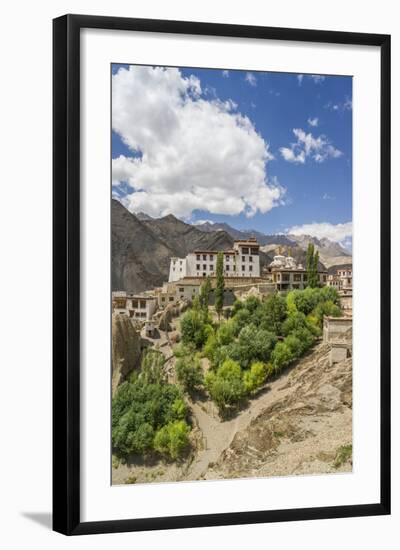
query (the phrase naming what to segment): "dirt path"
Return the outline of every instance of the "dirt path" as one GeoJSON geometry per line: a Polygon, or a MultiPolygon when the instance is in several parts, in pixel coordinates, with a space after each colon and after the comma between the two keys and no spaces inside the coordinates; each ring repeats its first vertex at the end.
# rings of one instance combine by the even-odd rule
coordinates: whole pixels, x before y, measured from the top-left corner
{"type": "Polygon", "coordinates": [[[289,390],[283,389],[287,382],[289,372],[277,380],[270,383],[263,392],[249,402],[248,406],[242,411],[238,413],[236,417],[230,420],[222,421],[215,416],[215,408],[213,411],[213,405],[208,402],[205,406],[198,402],[191,403],[191,409],[196,422],[203,435],[204,448],[198,452],[195,459],[185,475],[185,479],[193,480],[202,478],[207,470],[210,464],[216,461],[224,450],[229,447],[236,433],[247,428],[251,421],[255,418],[267,407],[279,397],[284,397],[289,390]]]}

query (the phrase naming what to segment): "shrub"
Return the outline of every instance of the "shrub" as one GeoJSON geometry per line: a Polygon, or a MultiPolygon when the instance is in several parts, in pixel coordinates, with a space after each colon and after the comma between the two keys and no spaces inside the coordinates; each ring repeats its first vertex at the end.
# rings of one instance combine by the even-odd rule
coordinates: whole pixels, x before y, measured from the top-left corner
{"type": "Polygon", "coordinates": [[[161,454],[169,458],[176,459],[182,455],[189,445],[189,440],[188,435],[190,431],[190,428],[186,422],[180,419],[179,421],[171,422],[157,431],[154,438],[154,448],[161,454]]]}
{"type": "Polygon", "coordinates": [[[285,342],[281,341],[276,344],[271,356],[272,362],[274,368],[274,372],[277,374],[286,366],[290,363],[293,358],[293,356],[290,349],[285,342]]]}
{"type": "Polygon", "coordinates": [[[259,327],[272,332],[277,335],[281,334],[282,323],[285,319],[287,314],[287,307],[285,298],[275,293],[273,296],[269,297],[255,313],[257,319],[256,323],[259,327]]]}
{"type": "Polygon", "coordinates": [[[249,393],[257,389],[263,385],[266,379],[267,375],[267,369],[265,364],[261,362],[256,362],[251,365],[249,370],[244,373],[243,377],[245,389],[249,393]]]}
{"type": "Polygon", "coordinates": [[[113,448],[121,455],[125,456],[131,453],[142,454],[152,451],[155,432],[168,423],[180,420],[186,416],[186,409],[181,391],[178,386],[165,383],[147,383],[145,377],[140,377],[133,382],[124,382],[117,390],[112,403],[112,440],[113,448]]]}
{"type": "Polygon", "coordinates": [[[200,361],[196,356],[191,358],[187,356],[187,357],[178,359],[176,363],[176,368],[177,378],[179,382],[184,388],[188,392],[194,391],[200,387],[203,383],[203,374],[201,366],[200,361]]]}
{"type": "Polygon", "coordinates": [[[300,357],[304,350],[302,341],[294,334],[289,334],[284,340],[285,345],[288,347],[293,358],[297,358],[300,357]]]}
{"type": "Polygon", "coordinates": [[[217,332],[217,340],[220,345],[227,345],[231,343],[235,339],[236,331],[236,326],[234,320],[230,320],[221,324],[217,332]]]}
{"type": "Polygon", "coordinates": [[[329,300],[324,302],[319,303],[313,312],[313,313],[318,320],[321,327],[324,314],[325,315],[330,316],[337,317],[341,316],[341,310],[333,301],[329,300]]]}
{"type": "Polygon", "coordinates": [[[233,406],[237,404],[243,400],[246,394],[246,390],[244,386],[241,369],[239,364],[231,359],[226,359],[216,372],[209,371],[206,376],[205,381],[207,389],[209,392],[211,397],[220,409],[222,413],[228,405],[233,406]]]}
{"type": "Polygon", "coordinates": [[[148,384],[159,384],[166,381],[166,375],[164,371],[165,358],[163,354],[156,350],[150,349],[145,351],[141,364],[141,371],[139,377],[143,383],[148,384]]]}
{"type": "Polygon", "coordinates": [[[306,328],[307,322],[305,314],[301,312],[297,311],[290,314],[282,324],[282,332],[285,336],[289,334],[293,331],[299,329],[306,328]]]}
{"type": "Polygon", "coordinates": [[[228,346],[228,356],[239,362],[242,368],[248,368],[252,362],[257,361],[265,362],[269,360],[273,348],[277,340],[273,333],[262,329],[258,329],[253,325],[248,325],[241,330],[237,341],[228,346]]]}
{"type": "Polygon", "coordinates": [[[185,345],[193,344],[197,348],[201,348],[204,344],[208,336],[212,331],[212,327],[204,320],[204,312],[197,308],[192,308],[184,314],[181,320],[181,324],[182,340],[185,345]]]}

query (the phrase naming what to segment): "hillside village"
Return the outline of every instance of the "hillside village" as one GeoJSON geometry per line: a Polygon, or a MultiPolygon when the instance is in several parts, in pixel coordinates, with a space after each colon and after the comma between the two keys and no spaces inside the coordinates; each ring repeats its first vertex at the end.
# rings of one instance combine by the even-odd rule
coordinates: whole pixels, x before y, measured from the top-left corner
{"type": "Polygon", "coordinates": [[[206,479],[346,471],[351,469],[351,388],[352,323],[352,279],[351,256],[343,250],[343,263],[325,268],[313,243],[304,251],[289,239],[262,245],[258,235],[229,235],[225,230],[201,231],[170,216],[160,220],[138,219],[118,204],[112,206],[118,213],[113,220],[113,259],[120,272],[113,274],[112,310],[112,361],[113,409],[120,411],[113,421],[113,483],[206,479]],[[148,422],[137,427],[127,394],[135,395],[146,377],[146,384],[156,384],[162,401],[165,389],[174,394],[169,424],[158,423],[158,432],[148,422]],[[139,235],[144,235],[143,249],[148,245],[146,262],[136,259],[134,272],[129,257],[140,243],[136,242],[139,235]],[[120,238],[127,226],[136,230],[135,239],[126,238],[123,246],[120,238]],[[228,379],[237,386],[237,394],[221,389],[228,379]],[[226,380],[217,378],[225,370],[230,372],[226,380]],[[131,437],[137,438],[140,443],[124,444],[131,437]],[[180,452],[171,451],[173,437],[180,452]],[[152,271],[142,279],[139,269],[152,271]],[[133,422],[132,432],[126,431],[126,422],[133,422]],[[260,341],[259,348],[253,346],[253,338],[260,341]],[[314,269],[310,271],[310,250],[314,269]]]}

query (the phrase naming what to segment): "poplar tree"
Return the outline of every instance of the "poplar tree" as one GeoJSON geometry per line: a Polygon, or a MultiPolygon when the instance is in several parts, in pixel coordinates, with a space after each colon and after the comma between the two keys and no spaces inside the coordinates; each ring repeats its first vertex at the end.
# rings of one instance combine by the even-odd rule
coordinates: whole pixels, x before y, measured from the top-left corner
{"type": "Polygon", "coordinates": [[[223,253],[219,252],[217,256],[216,273],[216,278],[215,301],[215,309],[218,315],[218,319],[220,320],[220,316],[223,308],[224,298],[224,287],[223,262],[223,253]]]}
{"type": "Polygon", "coordinates": [[[309,243],[307,250],[306,257],[307,282],[307,286],[314,288],[318,286],[318,269],[319,255],[318,251],[315,251],[313,243],[309,243]]]}

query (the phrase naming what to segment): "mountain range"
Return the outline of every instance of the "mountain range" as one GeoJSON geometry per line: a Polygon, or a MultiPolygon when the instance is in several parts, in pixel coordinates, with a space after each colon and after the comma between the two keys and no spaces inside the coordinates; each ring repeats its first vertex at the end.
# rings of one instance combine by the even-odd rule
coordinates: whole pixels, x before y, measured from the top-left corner
{"type": "Polygon", "coordinates": [[[344,264],[351,264],[352,255],[338,244],[326,239],[318,239],[308,236],[280,235],[268,235],[255,231],[240,231],[224,223],[205,223],[194,225],[183,222],[171,214],[160,218],[153,218],[143,213],[134,214],[130,212],[118,201],[113,198],[111,215],[112,235],[112,289],[139,292],[159,286],[168,279],[170,260],[171,256],[183,257],[197,249],[210,250],[222,250],[232,248],[235,239],[245,239],[255,236],[261,245],[260,258],[260,267],[268,265],[276,253],[291,253],[296,260],[304,264],[308,243],[312,242],[320,254],[321,262],[327,267],[344,264]]]}

